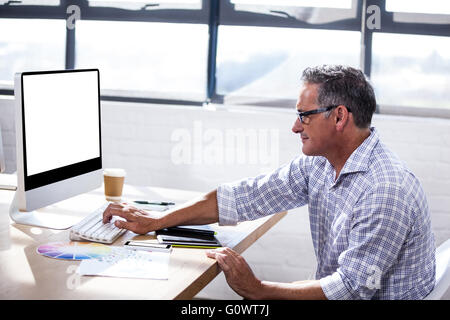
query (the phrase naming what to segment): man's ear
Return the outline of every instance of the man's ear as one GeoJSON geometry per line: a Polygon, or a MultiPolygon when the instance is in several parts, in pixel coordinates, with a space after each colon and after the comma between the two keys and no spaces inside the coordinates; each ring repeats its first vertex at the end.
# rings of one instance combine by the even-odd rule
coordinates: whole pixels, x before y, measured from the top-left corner
{"type": "Polygon", "coordinates": [[[349,113],[347,109],[344,105],[339,105],[336,109],[335,113],[336,129],[339,131],[343,130],[344,128],[347,124],[349,120],[349,113]]]}

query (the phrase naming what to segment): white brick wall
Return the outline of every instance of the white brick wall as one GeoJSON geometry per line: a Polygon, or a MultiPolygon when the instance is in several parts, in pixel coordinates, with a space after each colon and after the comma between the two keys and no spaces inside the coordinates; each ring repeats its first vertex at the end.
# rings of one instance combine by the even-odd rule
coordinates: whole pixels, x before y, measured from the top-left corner
{"type": "Polygon", "coordinates": [[[11,172],[15,171],[15,163],[16,159],[15,148],[15,133],[14,110],[14,101],[12,97],[0,96],[0,127],[2,131],[3,147],[6,165],[6,172],[11,172]]]}
{"type": "MultiPolygon", "coordinates": [[[[220,183],[258,174],[287,162],[301,152],[301,143],[296,135],[290,131],[295,118],[293,111],[270,109],[223,109],[213,110],[196,107],[134,104],[128,103],[102,102],[102,110],[104,167],[124,167],[127,171],[127,182],[131,184],[183,188],[206,192],[214,188],[220,183]],[[229,133],[238,129],[248,129],[257,134],[271,133],[279,136],[275,144],[270,138],[260,140],[242,149],[231,148],[223,138],[229,133]],[[177,136],[179,140],[190,135],[191,164],[174,164],[173,150],[181,144],[172,138],[177,136]],[[278,152],[272,154],[272,162],[268,164],[265,157],[256,154],[256,164],[248,164],[248,156],[258,149],[275,146],[278,152]],[[234,155],[232,163],[210,161],[218,152],[224,156],[215,158],[224,160],[225,155],[234,155]],[[235,159],[247,155],[247,163],[241,164],[235,159]]],[[[373,121],[383,141],[406,162],[422,183],[428,198],[432,214],[432,223],[437,245],[450,238],[450,120],[414,117],[375,115],[373,121]]],[[[257,276],[267,280],[289,282],[313,277],[315,269],[315,260],[310,233],[307,208],[303,207],[292,211],[243,254],[257,276]]],[[[0,98],[0,124],[2,128],[8,172],[15,171],[15,145],[13,100],[0,98]]],[[[222,273],[200,293],[197,297],[239,299],[227,285],[222,273]]]]}

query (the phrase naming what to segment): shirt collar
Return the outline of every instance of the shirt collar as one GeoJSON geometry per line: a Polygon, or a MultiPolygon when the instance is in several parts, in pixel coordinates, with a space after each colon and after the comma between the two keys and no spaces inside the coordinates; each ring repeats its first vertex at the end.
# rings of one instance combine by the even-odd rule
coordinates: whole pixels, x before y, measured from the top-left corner
{"type": "Polygon", "coordinates": [[[379,141],[379,137],[377,131],[374,127],[370,127],[370,134],[356,150],[350,155],[341,171],[340,175],[356,172],[363,172],[368,170],[370,157],[371,157],[373,150],[379,141]]]}

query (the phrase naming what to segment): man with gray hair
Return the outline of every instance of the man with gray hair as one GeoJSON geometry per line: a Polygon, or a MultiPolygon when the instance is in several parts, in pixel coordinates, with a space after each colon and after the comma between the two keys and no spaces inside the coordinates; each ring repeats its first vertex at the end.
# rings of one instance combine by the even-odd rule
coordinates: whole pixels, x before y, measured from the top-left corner
{"type": "Polygon", "coordinates": [[[240,221],[252,220],[278,212],[308,205],[312,238],[317,261],[316,280],[297,281],[290,283],[262,281],[256,277],[242,256],[227,247],[208,251],[206,255],[217,260],[231,288],[246,299],[423,299],[433,289],[435,281],[435,247],[426,197],[418,180],[410,171],[380,140],[375,128],[369,126],[376,107],[376,101],[373,89],[361,71],[350,67],[325,65],[304,70],[302,77],[303,83],[296,107],[297,118],[291,130],[301,136],[303,154],[271,173],[222,185],[199,200],[172,210],[162,217],[156,218],[151,214],[126,205],[112,205],[103,213],[105,222],[115,215],[125,218],[125,222],[116,221],[117,226],[139,233],[145,233],[174,225],[218,223],[222,225],[233,225],[240,221]]]}

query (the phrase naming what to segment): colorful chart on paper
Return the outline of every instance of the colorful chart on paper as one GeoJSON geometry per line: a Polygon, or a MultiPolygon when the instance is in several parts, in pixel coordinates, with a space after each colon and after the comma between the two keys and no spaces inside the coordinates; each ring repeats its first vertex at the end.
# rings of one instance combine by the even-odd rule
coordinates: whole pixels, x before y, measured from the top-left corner
{"type": "Polygon", "coordinates": [[[75,260],[96,259],[100,259],[111,253],[112,249],[108,246],[99,243],[85,242],[53,242],[48,244],[40,245],[37,249],[37,253],[47,257],[66,260],[75,260]]]}

